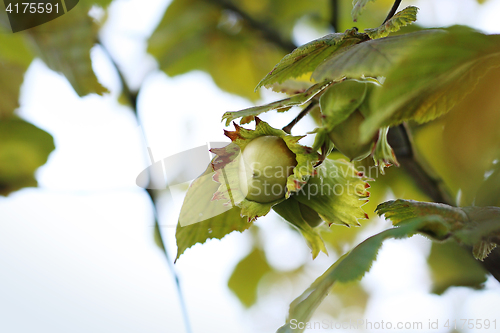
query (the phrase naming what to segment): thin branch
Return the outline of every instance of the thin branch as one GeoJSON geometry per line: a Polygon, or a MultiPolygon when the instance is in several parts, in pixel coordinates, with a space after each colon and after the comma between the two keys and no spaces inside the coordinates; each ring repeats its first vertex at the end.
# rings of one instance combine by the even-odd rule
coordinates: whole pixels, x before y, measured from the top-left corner
{"type": "Polygon", "coordinates": [[[383,23],[384,24],[394,16],[398,8],[401,3],[402,0],[396,0],[393,5],[393,6],[387,16],[383,23]]]}
{"type": "MultiPolygon", "coordinates": [[[[156,201],[156,194],[153,190],[146,188],[145,191],[148,195],[151,201],[153,210],[155,227],[158,231],[161,243],[167,264],[173,275],[175,281],[186,330],[187,333],[191,333],[192,332],[185,302],[180,284],[180,280],[167,249],[165,239],[161,232],[161,227],[159,223],[158,213],[156,201]]],[[[132,91],[129,86],[122,72],[108,50],[101,41],[97,41],[97,43],[104,51],[118,74],[122,87],[122,92],[126,97],[135,116],[139,124],[141,124],[141,120],[138,114],[137,101],[138,91],[132,91]]],[[[148,175],[150,180],[153,178],[148,167],[148,175]]]]}
{"type": "Polygon", "coordinates": [[[391,127],[388,134],[388,141],[395,153],[397,159],[401,166],[412,178],[420,189],[435,202],[441,203],[450,204],[452,200],[446,192],[442,190],[442,186],[440,181],[433,178],[425,171],[415,157],[413,150],[413,145],[407,129],[405,125],[403,124],[396,127],[391,127]]]}
{"type": "Polygon", "coordinates": [[[257,20],[252,17],[247,13],[237,6],[231,2],[226,0],[205,0],[233,12],[243,19],[249,26],[256,30],[260,32],[264,38],[288,52],[292,51],[297,47],[292,41],[286,40],[276,31],[268,26],[264,23],[257,20]]]}
{"type": "Polygon", "coordinates": [[[330,23],[336,33],[339,32],[339,1],[337,0],[331,0],[330,5],[331,3],[331,16],[330,23]]]}
{"type": "Polygon", "coordinates": [[[282,128],[282,130],[286,132],[288,134],[290,134],[293,127],[307,114],[308,114],[317,103],[315,102],[311,102],[308,106],[303,109],[289,124],[282,128]]]}

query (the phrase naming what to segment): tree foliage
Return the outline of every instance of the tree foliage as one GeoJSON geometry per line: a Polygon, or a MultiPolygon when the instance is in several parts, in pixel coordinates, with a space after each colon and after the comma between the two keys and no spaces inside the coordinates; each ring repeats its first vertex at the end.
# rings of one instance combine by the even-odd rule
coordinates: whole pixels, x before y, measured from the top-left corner
{"type": "MultiPolygon", "coordinates": [[[[440,294],[451,286],[478,286],[485,281],[487,272],[480,262],[488,262],[500,240],[500,162],[500,142],[496,90],[491,90],[500,69],[499,35],[489,35],[464,26],[429,29],[409,26],[417,20],[417,8],[410,6],[398,12],[379,25],[387,8],[381,1],[357,0],[352,2],[352,20],[364,19],[357,29],[342,16],[329,28],[329,1],[174,0],[168,7],[156,29],[148,40],[148,52],[155,57],[161,70],[172,77],[194,70],[207,71],[221,89],[244,97],[253,102],[260,101],[261,89],[266,88],[288,95],[274,102],[223,113],[222,122],[235,128],[224,132],[232,142],[225,147],[212,150],[214,157],[203,174],[193,181],[184,200],[176,231],[177,261],[190,248],[211,239],[221,239],[235,231],[255,230],[254,222],[274,211],[302,236],[314,259],[322,253],[335,253],[340,258],[290,305],[288,320],[277,332],[303,332],[290,326],[290,319],[307,322],[335,285],[359,281],[371,267],[384,240],[393,238],[404,239],[420,233],[434,242],[428,261],[432,276],[434,292],[440,294]],[[241,178],[245,168],[244,151],[249,144],[264,136],[282,144],[278,150],[269,152],[259,164],[268,161],[270,155],[293,156],[292,171],[274,179],[284,194],[278,198],[259,202],[245,193],[241,178]],[[301,135],[290,135],[294,122],[280,130],[258,118],[265,112],[294,112],[301,109],[296,122],[309,112],[316,126],[301,135]],[[293,31],[302,20],[313,22],[318,29],[332,32],[298,47],[292,43],[293,31]],[[373,221],[368,214],[374,211],[392,221],[393,226],[360,242],[354,242],[360,230],[373,221]],[[298,142],[307,135],[315,137],[311,147],[298,142]],[[441,202],[432,202],[429,193],[440,193],[441,202]],[[406,134],[394,140],[395,127],[406,134]],[[398,199],[383,202],[390,191],[398,199]],[[239,126],[254,122],[254,129],[239,126]],[[470,136],[465,129],[474,127],[475,131],[470,136]],[[452,152],[445,148],[461,146],[452,152]],[[460,193],[463,201],[453,200],[460,193]]],[[[23,77],[33,59],[40,58],[50,69],[64,75],[79,96],[107,93],[93,72],[90,51],[98,42],[99,25],[87,15],[92,3],[106,8],[110,1],[95,1],[79,5],[67,15],[21,33],[9,34],[6,16],[0,16],[0,69],[0,194],[5,196],[24,187],[36,186],[35,171],[46,162],[55,146],[50,134],[19,118],[16,113],[23,77]]],[[[250,253],[237,264],[227,285],[247,308],[258,302],[258,286],[265,276],[277,272],[267,261],[263,247],[255,243],[250,253]]],[[[122,76],[125,91],[133,105],[139,92],[130,92],[122,76]]],[[[256,182],[263,176],[255,169],[249,177],[256,182]]],[[[499,272],[485,266],[499,280],[499,272]]]]}

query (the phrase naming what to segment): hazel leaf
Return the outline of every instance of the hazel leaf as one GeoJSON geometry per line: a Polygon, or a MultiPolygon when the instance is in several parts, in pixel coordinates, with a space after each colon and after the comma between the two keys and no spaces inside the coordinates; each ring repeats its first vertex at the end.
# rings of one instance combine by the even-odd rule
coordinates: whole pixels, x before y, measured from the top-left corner
{"type": "Polygon", "coordinates": [[[228,282],[228,287],[238,298],[243,305],[248,308],[257,302],[257,288],[260,281],[264,275],[272,270],[267,261],[264,252],[258,248],[254,248],[250,253],[237,264],[228,282]]]}
{"type": "Polygon", "coordinates": [[[20,189],[24,187],[32,187],[37,186],[37,182],[34,176],[35,171],[41,166],[46,163],[50,154],[55,148],[54,141],[51,135],[36,126],[16,117],[8,117],[10,118],[0,119],[0,195],[6,196],[12,192],[20,189]]]}
{"type": "Polygon", "coordinates": [[[88,6],[75,6],[69,15],[65,15],[49,22],[27,30],[27,35],[33,43],[37,53],[50,69],[63,74],[68,80],[76,92],[80,96],[84,96],[90,93],[95,93],[101,95],[108,91],[98,81],[93,70],[90,56],[90,52],[97,39],[97,28],[90,17],[87,14],[88,6]]]}
{"type": "Polygon", "coordinates": [[[392,220],[394,224],[398,225],[416,217],[427,218],[433,218],[433,216],[439,216],[445,224],[446,228],[442,229],[429,228],[426,232],[430,236],[434,238],[444,240],[451,237],[460,243],[473,247],[473,253],[477,259],[482,260],[487,256],[496,245],[500,238],[500,207],[475,207],[477,206],[459,208],[437,203],[420,202],[409,200],[403,200],[399,199],[395,201],[390,201],[380,204],[376,210],[379,215],[383,215],[392,220]]]}
{"type": "Polygon", "coordinates": [[[426,219],[419,217],[399,226],[386,230],[367,239],[358,245],[351,251],[345,254],[334,263],[329,269],[313,282],[311,286],[291,303],[285,326],[284,324],[276,333],[302,333],[306,326],[293,325],[292,318],[297,322],[308,322],[317,308],[328,294],[336,283],[344,283],[357,280],[363,277],[365,273],[369,271],[374,260],[376,259],[378,251],[385,240],[391,238],[400,239],[409,237],[425,229],[429,223],[443,223],[440,217],[434,215],[432,218],[426,219]]]}
{"type": "Polygon", "coordinates": [[[371,39],[376,39],[386,37],[392,32],[397,32],[403,27],[411,24],[416,21],[417,17],[418,7],[410,6],[397,13],[390,19],[386,22],[377,28],[371,29],[365,29],[364,32],[368,34],[371,39]]]}
{"type": "Polygon", "coordinates": [[[376,91],[371,98],[372,114],[365,122],[362,127],[363,137],[367,139],[381,127],[397,125],[404,121],[413,120],[419,123],[425,123],[445,114],[473,90],[479,80],[483,76],[492,68],[500,66],[500,35],[486,35],[467,27],[459,26],[453,26],[429,38],[424,39],[402,58],[386,74],[386,79],[382,88],[376,91]]]}
{"type": "Polygon", "coordinates": [[[219,187],[219,183],[215,182],[212,178],[214,174],[212,165],[209,165],[205,172],[190,185],[182,206],[176,231],[177,251],[176,261],[187,249],[198,243],[203,244],[209,239],[221,239],[228,234],[234,231],[242,232],[250,227],[252,224],[247,222],[247,219],[240,217],[240,208],[227,205],[221,201],[213,200],[213,196],[219,187]]]}
{"type": "Polygon", "coordinates": [[[282,83],[286,80],[296,78],[314,71],[316,67],[331,56],[336,52],[355,44],[368,40],[368,36],[365,34],[358,33],[356,27],[343,33],[333,33],[305,44],[297,48],[289,54],[284,57],[259,83],[256,88],[257,89],[263,86],[268,87],[276,83],[282,83]]]}
{"type": "Polygon", "coordinates": [[[398,61],[413,49],[418,46],[420,42],[444,31],[436,29],[434,30],[426,30],[395,36],[391,36],[359,43],[334,54],[316,67],[312,74],[312,79],[319,82],[325,80],[338,80],[344,77],[354,78],[386,76],[389,70],[398,63],[398,61]]]}
{"type": "Polygon", "coordinates": [[[285,111],[294,106],[298,106],[308,102],[314,97],[332,84],[329,80],[324,82],[319,83],[312,86],[302,93],[297,94],[291,97],[264,105],[249,108],[238,111],[229,112],[225,112],[221,120],[226,121],[225,125],[229,126],[230,122],[236,119],[241,118],[240,124],[248,123],[248,121],[261,114],[272,110],[285,111]]]}

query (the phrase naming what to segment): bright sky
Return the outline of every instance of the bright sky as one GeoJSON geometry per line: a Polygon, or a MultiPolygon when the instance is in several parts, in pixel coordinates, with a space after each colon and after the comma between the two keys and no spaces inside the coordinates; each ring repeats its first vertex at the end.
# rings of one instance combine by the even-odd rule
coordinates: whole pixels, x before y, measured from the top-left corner
{"type": "MultiPolygon", "coordinates": [[[[135,183],[137,175],[149,165],[147,146],[151,149],[156,160],[214,141],[227,141],[222,132],[221,116],[224,111],[241,109],[250,105],[248,100],[219,91],[207,74],[196,72],[171,79],[156,69],[156,63],[145,52],[145,40],[152,31],[168,1],[148,1],[147,7],[139,0],[113,2],[108,20],[101,37],[134,87],[143,82],[138,108],[145,127],[140,129],[130,109],[115,102],[120,90],[119,80],[104,52],[96,47],[92,52],[94,68],[100,80],[112,93],[108,96],[78,97],[64,77],[51,71],[40,61],[35,61],[28,70],[22,89],[20,115],[53,135],[57,148],[46,164],[36,173],[41,187],[19,191],[6,198],[0,197],[0,326],[0,333],[36,333],[185,332],[173,276],[163,254],[154,244],[151,206],[146,195],[135,183]]],[[[311,266],[311,274],[295,289],[287,286],[259,303],[258,307],[246,312],[225,285],[235,265],[251,248],[246,234],[233,234],[222,241],[212,241],[187,251],[174,267],[181,282],[193,332],[200,333],[240,332],[272,332],[284,323],[289,303],[332,263],[332,259],[321,255],[311,266]]],[[[364,317],[377,321],[423,321],[438,318],[499,319],[496,305],[500,304],[500,286],[495,280],[489,280],[485,292],[455,287],[442,297],[429,294],[430,279],[425,262],[430,244],[420,236],[409,240],[386,242],[374,267],[362,283],[373,294],[364,317]]],[[[481,8],[472,0],[423,0],[415,2],[421,9],[418,22],[430,26],[468,24],[489,32],[500,32],[500,24],[495,13],[500,13],[500,1],[491,0],[481,8]]],[[[292,269],[310,259],[305,243],[274,215],[258,221],[266,234],[265,247],[271,263],[281,269],[292,269]],[[279,233],[279,239],[269,237],[279,233]]],[[[180,206],[162,201],[160,217],[170,257],[176,254],[174,233],[180,206]]],[[[262,117],[277,126],[286,124],[293,115],[277,117],[270,114],[262,117]]],[[[317,36],[297,33],[296,40],[302,44],[317,36]]],[[[174,198],[182,201],[183,191],[175,191],[174,198]]],[[[299,125],[308,128],[307,119],[299,125]]],[[[266,99],[274,99],[275,95],[269,94],[266,99]]]]}

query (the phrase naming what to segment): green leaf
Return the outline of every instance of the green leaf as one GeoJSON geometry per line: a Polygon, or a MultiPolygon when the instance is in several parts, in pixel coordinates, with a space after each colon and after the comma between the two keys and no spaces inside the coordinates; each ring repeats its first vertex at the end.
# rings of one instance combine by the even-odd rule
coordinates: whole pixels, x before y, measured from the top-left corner
{"type": "Polygon", "coordinates": [[[276,332],[281,333],[300,333],[305,330],[290,322],[293,318],[297,322],[305,322],[309,321],[313,313],[337,282],[343,283],[357,280],[363,277],[365,273],[369,271],[373,262],[376,258],[378,251],[386,239],[393,238],[399,239],[409,237],[426,228],[429,223],[434,224],[441,224],[442,220],[439,217],[435,216],[428,219],[416,218],[403,225],[384,231],[367,239],[339,259],[304,292],[291,303],[289,313],[287,319],[287,323],[276,332]]]}
{"type": "Polygon", "coordinates": [[[251,307],[257,300],[257,288],[260,281],[264,275],[272,270],[267,261],[264,253],[261,249],[255,248],[237,264],[228,282],[228,287],[238,298],[245,307],[251,307]]]}
{"type": "Polygon", "coordinates": [[[281,83],[289,79],[297,78],[314,71],[316,67],[331,56],[336,52],[342,49],[364,41],[368,39],[367,35],[358,33],[356,27],[343,33],[335,33],[327,35],[319,39],[312,41],[297,48],[292,52],[284,57],[273,69],[273,70],[260,81],[256,88],[263,87],[269,87],[273,84],[277,83],[281,83]]]}
{"type": "Polygon", "coordinates": [[[303,217],[299,206],[299,202],[293,196],[288,199],[282,202],[277,205],[273,206],[273,210],[277,213],[296,228],[297,228],[304,238],[306,240],[307,244],[312,251],[312,256],[314,260],[321,251],[327,254],[327,251],[324,243],[319,233],[318,228],[313,228],[305,221],[303,217]]]}
{"type": "Polygon", "coordinates": [[[310,87],[304,92],[285,99],[260,106],[248,108],[243,110],[231,112],[225,112],[222,118],[222,121],[226,121],[225,125],[229,126],[231,121],[242,117],[240,124],[244,124],[249,122],[248,120],[253,118],[261,114],[272,110],[285,111],[291,107],[301,105],[308,102],[315,96],[331,85],[333,82],[326,81],[310,87]]]}
{"type": "Polygon", "coordinates": [[[31,29],[27,30],[27,35],[33,43],[37,54],[47,65],[51,69],[64,75],[71,84],[79,96],[84,96],[90,93],[96,93],[101,95],[107,91],[98,81],[93,71],[90,56],[90,51],[97,40],[97,29],[92,20],[87,14],[88,6],[77,6],[66,14],[56,19],[31,29]]]}
{"type": "Polygon", "coordinates": [[[413,201],[397,199],[399,200],[386,202],[379,205],[376,210],[379,215],[383,215],[392,220],[394,224],[405,223],[415,217],[430,218],[437,216],[441,217],[448,227],[442,230],[440,225],[437,229],[429,229],[428,233],[433,235],[434,238],[443,239],[452,237],[460,243],[474,247],[473,253],[477,260],[484,260],[494,247],[500,238],[500,207],[475,207],[477,206],[458,208],[443,204],[413,201]]]}
{"type": "Polygon", "coordinates": [[[387,78],[382,88],[374,93],[371,100],[372,107],[374,111],[362,126],[363,134],[367,140],[379,128],[385,126],[393,126],[407,120],[414,120],[420,123],[428,122],[446,113],[472,91],[480,78],[491,68],[500,66],[500,35],[486,35],[462,26],[455,26],[447,29],[445,33],[436,34],[431,38],[426,38],[404,57],[387,74],[387,78]]]}
{"type": "Polygon", "coordinates": [[[448,226],[442,229],[440,224],[436,225],[437,229],[428,230],[428,232],[433,233],[435,238],[441,239],[445,239],[449,237],[448,233],[451,229],[455,230],[463,225],[468,220],[467,216],[463,210],[459,208],[450,206],[445,204],[398,199],[385,202],[377,206],[376,211],[379,216],[385,215],[386,218],[391,220],[394,225],[400,224],[417,217],[426,218],[426,217],[433,218],[438,215],[448,226]]]}
{"type": "Polygon", "coordinates": [[[24,78],[24,74],[33,59],[33,54],[26,45],[24,39],[21,34],[16,34],[0,31],[0,71],[3,75],[0,75],[0,119],[8,117],[12,115],[14,111],[19,105],[19,91],[24,78]]]}
{"type": "Polygon", "coordinates": [[[388,36],[391,32],[395,32],[399,31],[403,27],[409,25],[416,21],[417,17],[418,7],[410,6],[397,13],[390,19],[386,22],[377,28],[373,29],[365,29],[364,32],[368,34],[371,39],[375,39],[382,38],[388,36]]]}
{"type": "MultiPolygon", "coordinates": [[[[148,50],[158,61],[161,69],[170,76],[176,76],[194,70],[202,70],[210,74],[217,85],[223,90],[240,95],[254,101],[259,99],[260,95],[253,92],[255,85],[282,56],[283,51],[268,41],[259,33],[255,33],[254,29],[242,19],[216,1],[188,0],[174,0],[169,6],[162,20],[149,40],[148,50]]],[[[235,5],[232,1],[227,3],[235,5]]]]}
{"type": "Polygon", "coordinates": [[[424,30],[417,32],[371,40],[357,44],[336,53],[317,66],[312,75],[313,79],[319,82],[326,80],[338,80],[344,77],[354,78],[386,76],[389,70],[396,65],[398,61],[416,47],[422,41],[436,34],[442,33],[442,30],[424,30]]]}
{"type": "Polygon", "coordinates": [[[301,188],[293,197],[299,202],[308,206],[317,212],[323,220],[330,225],[335,224],[350,226],[359,226],[358,219],[364,219],[368,217],[361,207],[367,200],[369,193],[366,189],[370,186],[366,183],[364,176],[360,175],[351,163],[343,160],[334,160],[326,159],[320,166],[315,169],[316,175],[310,178],[306,185],[301,188]]]}
{"type": "Polygon", "coordinates": [[[0,194],[5,196],[12,192],[25,187],[37,186],[37,182],[34,176],[34,172],[42,165],[46,163],[49,155],[55,148],[53,139],[51,135],[35,126],[23,120],[13,117],[0,120],[0,194]]]}
{"type": "Polygon", "coordinates": [[[183,254],[185,250],[198,243],[203,243],[210,239],[221,239],[226,235],[234,231],[241,232],[249,228],[252,224],[247,222],[247,219],[240,216],[240,209],[236,207],[227,206],[221,201],[216,201],[212,200],[214,194],[218,189],[220,184],[212,180],[213,170],[210,164],[205,173],[195,180],[193,182],[189,188],[182,206],[176,231],[177,251],[176,261],[183,254]]]}
{"type": "Polygon", "coordinates": [[[352,5],[353,3],[353,8],[351,12],[351,15],[354,22],[356,22],[358,17],[361,13],[362,11],[369,1],[376,1],[374,0],[353,0],[352,5]]]}
{"type": "Polygon", "coordinates": [[[486,282],[487,276],[487,272],[479,262],[472,257],[471,253],[459,245],[455,242],[446,242],[444,243],[433,243],[431,249],[428,259],[429,266],[433,283],[432,292],[438,294],[443,294],[450,286],[458,286],[479,287],[482,283],[486,282]]]}

